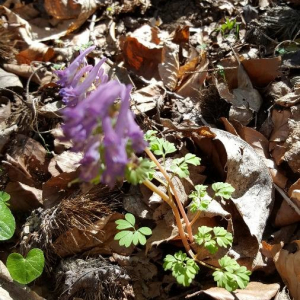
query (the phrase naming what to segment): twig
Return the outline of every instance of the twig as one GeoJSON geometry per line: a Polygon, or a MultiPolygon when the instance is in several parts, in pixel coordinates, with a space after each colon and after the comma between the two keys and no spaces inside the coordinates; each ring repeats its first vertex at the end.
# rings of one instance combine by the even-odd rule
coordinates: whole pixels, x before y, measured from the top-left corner
{"type": "Polygon", "coordinates": [[[300,210],[296,204],[291,200],[279,186],[274,183],[274,185],[276,189],[281,195],[288,204],[290,206],[294,209],[296,213],[300,216],[300,210]]]}

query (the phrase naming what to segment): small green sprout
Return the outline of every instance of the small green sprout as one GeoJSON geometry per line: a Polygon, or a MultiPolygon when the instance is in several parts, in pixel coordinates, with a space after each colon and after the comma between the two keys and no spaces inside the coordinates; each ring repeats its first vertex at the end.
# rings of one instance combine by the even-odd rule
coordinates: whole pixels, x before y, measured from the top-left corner
{"type": "Polygon", "coordinates": [[[176,279],[178,283],[184,286],[189,286],[195,277],[198,272],[200,268],[199,267],[193,259],[187,257],[187,254],[182,252],[181,250],[173,255],[168,255],[164,258],[164,262],[163,266],[164,270],[171,270],[173,275],[176,279]]]}
{"type": "Polygon", "coordinates": [[[133,214],[128,213],[126,214],[125,215],[125,220],[121,219],[114,222],[118,225],[116,228],[123,231],[121,231],[115,235],[114,240],[119,240],[119,245],[121,246],[130,247],[131,244],[138,245],[140,242],[141,246],[146,244],[146,235],[150,235],[152,234],[152,230],[150,228],[146,227],[142,227],[137,230],[135,228],[135,218],[133,214]],[[130,230],[124,230],[126,229],[132,229],[130,230]]]}

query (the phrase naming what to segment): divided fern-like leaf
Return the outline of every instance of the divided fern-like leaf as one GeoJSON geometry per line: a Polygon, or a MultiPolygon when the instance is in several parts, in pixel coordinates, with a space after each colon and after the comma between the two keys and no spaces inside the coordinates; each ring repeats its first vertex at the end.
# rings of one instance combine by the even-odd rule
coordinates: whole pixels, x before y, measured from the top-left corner
{"type": "Polygon", "coordinates": [[[163,266],[164,270],[171,270],[173,275],[176,279],[178,283],[184,286],[189,286],[192,281],[195,277],[199,270],[199,266],[197,265],[193,259],[188,258],[186,254],[181,251],[178,252],[173,255],[175,256],[169,255],[165,257],[163,266]]]}
{"type": "Polygon", "coordinates": [[[232,195],[232,193],[236,190],[230,185],[232,184],[221,182],[217,182],[212,185],[212,188],[215,192],[215,196],[217,196],[221,197],[225,199],[230,199],[232,195]]]}
{"type": "Polygon", "coordinates": [[[214,279],[217,283],[218,287],[222,287],[229,291],[229,292],[233,291],[238,288],[244,289],[249,282],[251,273],[246,267],[240,265],[233,259],[226,255],[218,261],[221,268],[214,272],[213,275],[214,279]]]}

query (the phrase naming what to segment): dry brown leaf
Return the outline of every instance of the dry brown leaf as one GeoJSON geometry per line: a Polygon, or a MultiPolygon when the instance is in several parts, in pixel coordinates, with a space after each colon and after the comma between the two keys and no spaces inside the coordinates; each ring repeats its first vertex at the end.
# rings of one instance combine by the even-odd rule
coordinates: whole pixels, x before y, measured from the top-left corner
{"type": "Polygon", "coordinates": [[[49,61],[53,58],[55,53],[54,52],[53,48],[49,47],[42,43],[38,42],[32,42],[29,47],[29,48],[20,52],[16,55],[16,57],[18,64],[25,64],[29,65],[31,62],[36,61],[48,62],[49,61]]]}
{"type": "Polygon", "coordinates": [[[68,230],[67,232],[58,237],[53,244],[56,254],[61,257],[65,257],[74,254],[79,253],[86,252],[87,255],[105,254],[109,254],[116,253],[124,255],[128,255],[132,253],[134,246],[127,248],[119,246],[119,242],[114,240],[114,237],[117,232],[115,221],[124,218],[123,214],[115,213],[114,214],[100,219],[90,226],[84,230],[80,230],[76,228],[68,230]]]}
{"type": "Polygon", "coordinates": [[[54,139],[54,147],[55,153],[59,154],[63,152],[67,149],[70,149],[72,146],[73,145],[71,141],[63,141],[63,131],[60,124],[59,123],[56,127],[51,130],[51,134],[53,135],[54,139]]]}
{"type": "Polygon", "coordinates": [[[278,247],[274,247],[272,252],[273,254],[273,259],[275,263],[276,268],[282,279],[287,286],[291,295],[293,299],[300,299],[300,244],[300,240],[297,240],[291,243],[294,249],[290,252],[287,250],[283,249],[283,243],[276,246],[278,247]]]}
{"type": "Polygon", "coordinates": [[[272,179],[262,159],[255,153],[254,149],[241,139],[229,133],[215,129],[211,130],[217,135],[215,139],[211,141],[210,149],[207,145],[207,140],[200,140],[194,139],[194,141],[201,150],[208,154],[212,153],[214,147],[217,156],[212,162],[220,164],[218,170],[222,171],[226,165],[227,173],[227,179],[223,177],[226,174],[220,173],[222,177],[236,189],[232,197],[232,201],[236,207],[236,211],[228,208],[229,213],[232,215],[235,238],[239,243],[233,246],[233,250],[240,254],[240,257],[244,257],[243,263],[251,269],[256,267],[254,260],[258,254],[263,232],[272,207],[273,197],[272,179]],[[252,213],[255,208],[255,214],[252,213]]]}
{"type": "MultiPolygon", "coordinates": [[[[281,63],[281,57],[277,57],[275,58],[268,58],[258,59],[242,60],[241,62],[251,81],[254,86],[259,87],[264,87],[281,75],[280,69],[281,63]]],[[[225,72],[226,81],[228,85],[229,89],[235,89],[238,85],[238,64],[234,58],[230,59],[224,59],[219,63],[225,68],[225,72]],[[227,68],[233,68],[236,67],[236,69],[226,69],[227,68]]]]}
{"type": "Polygon", "coordinates": [[[36,67],[31,65],[23,64],[19,65],[11,64],[4,64],[3,67],[6,71],[13,73],[17,75],[28,79],[30,76],[32,81],[42,86],[43,86],[52,82],[55,78],[55,77],[51,71],[47,70],[47,68],[41,68],[38,70],[36,70],[40,67],[36,67]],[[33,77],[32,73],[34,73],[33,77]]]}
{"type": "Polygon", "coordinates": [[[273,109],[272,112],[272,119],[274,126],[272,133],[269,139],[269,141],[276,142],[285,142],[288,136],[290,131],[288,125],[288,119],[290,118],[291,114],[290,110],[284,109],[286,110],[281,110],[273,109]]]}
{"type": "Polygon", "coordinates": [[[126,66],[135,71],[138,75],[142,76],[147,79],[155,78],[159,78],[158,71],[158,66],[162,61],[162,51],[163,47],[160,44],[161,40],[158,36],[159,30],[158,28],[150,27],[149,25],[145,25],[130,34],[122,41],[121,46],[123,53],[124,59],[126,66]]]}
{"type": "Polygon", "coordinates": [[[189,30],[189,26],[178,26],[175,31],[170,35],[173,36],[172,41],[174,43],[179,44],[177,45],[182,45],[184,46],[188,44],[189,40],[190,33],[189,30]]]}
{"type": "Polygon", "coordinates": [[[76,171],[80,165],[79,163],[82,158],[82,154],[69,151],[65,151],[59,155],[54,156],[51,160],[48,167],[49,173],[53,176],[57,176],[61,174],[62,173],[72,173],[76,171]]]}
{"type": "Polygon", "coordinates": [[[70,173],[61,173],[58,175],[53,177],[44,183],[42,188],[43,192],[43,197],[44,207],[46,208],[50,208],[57,204],[63,199],[70,195],[74,190],[77,186],[75,183],[71,184],[71,182],[78,179],[79,172],[79,168],[75,171],[70,173]]]}
{"type": "Polygon", "coordinates": [[[137,114],[142,113],[140,112],[145,113],[154,109],[159,108],[163,105],[164,101],[164,98],[166,94],[166,91],[162,84],[158,82],[147,85],[146,87],[140,89],[133,92],[131,96],[133,101],[133,105],[132,107],[133,111],[137,114]]]}
{"type": "Polygon", "coordinates": [[[39,207],[43,206],[42,195],[42,190],[40,190],[22,183],[18,182],[9,182],[5,189],[5,193],[6,191],[10,196],[10,208],[15,211],[18,211],[29,212],[39,207]]]}
{"type": "Polygon", "coordinates": [[[69,19],[77,18],[81,11],[81,3],[87,2],[89,1],[79,1],[71,0],[65,1],[49,0],[45,0],[44,3],[45,9],[47,13],[57,19],[63,19],[61,20],[69,19]]]}
{"type": "Polygon", "coordinates": [[[300,154],[300,105],[292,107],[291,108],[292,115],[291,117],[288,121],[289,135],[284,144],[287,150],[284,155],[284,160],[287,162],[294,173],[300,174],[300,158],[299,160],[300,154]]]}
{"type": "Polygon", "coordinates": [[[205,53],[204,52],[201,56],[199,65],[195,68],[194,73],[189,75],[181,85],[176,89],[176,93],[184,97],[197,98],[199,98],[200,92],[200,91],[205,80],[207,75],[207,69],[209,62],[207,58],[205,53]]]}
{"type": "Polygon", "coordinates": [[[162,56],[162,63],[159,64],[158,67],[159,74],[164,84],[168,89],[172,91],[176,88],[178,79],[179,69],[179,46],[173,43],[169,42],[165,42],[163,47],[162,56]]]}
{"type": "MultiPolygon", "coordinates": [[[[300,216],[283,198],[283,201],[276,215],[276,217],[274,223],[275,225],[280,227],[292,224],[294,224],[300,221],[300,216]]],[[[288,195],[293,203],[300,209],[300,179],[299,179],[289,188],[288,195]]]]}
{"type": "Polygon", "coordinates": [[[37,188],[41,188],[41,182],[48,174],[48,162],[46,158],[46,151],[44,147],[38,142],[22,134],[18,134],[12,143],[10,148],[6,156],[6,162],[4,162],[8,169],[8,174],[11,181],[17,181],[25,184],[30,186],[34,186],[37,188]]]}
{"type": "Polygon", "coordinates": [[[6,128],[0,130],[0,152],[1,154],[5,146],[10,140],[11,134],[16,131],[17,131],[18,127],[16,124],[10,127],[6,128]]]}
{"type": "Polygon", "coordinates": [[[208,295],[214,299],[219,300],[270,300],[274,298],[280,289],[280,285],[276,283],[274,284],[265,284],[258,282],[250,282],[246,288],[242,290],[238,289],[231,293],[223,288],[214,287],[204,291],[202,293],[208,295]]]}
{"type": "Polygon", "coordinates": [[[238,121],[232,121],[232,125],[226,118],[222,118],[223,123],[224,123],[227,130],[232,134],[233,129],[229,126],[232,126],[238,135],[250,145],[251,145],[258,155],[259,155],[263,158],[266,165],[269,169],[271,175],[273,179],[274,183],[283,188],[285,187],[288,179],[278,168],[270,157],[269,150],[269,141],[261,133],[257,131],[252,128],[241,125],[238,121]],[[229,127],[230,131],[227,129],[229,127]]]}

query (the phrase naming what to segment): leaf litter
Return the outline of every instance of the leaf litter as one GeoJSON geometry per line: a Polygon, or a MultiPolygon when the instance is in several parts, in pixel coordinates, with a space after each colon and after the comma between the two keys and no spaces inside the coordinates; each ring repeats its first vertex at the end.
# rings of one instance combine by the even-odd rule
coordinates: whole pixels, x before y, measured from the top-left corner
{"type": "MultiPolygon", "coordinates": [[[[300,204],[299,189],[300,162],[299,65],[299,1],[232,1],[228,0],[206,1],[84,1],[34,1],[30,3],[18,1],[2,1],[0,30],[5,40],[0,44],[1,58],[0,90],[1,102],[1,186],[11,197],[11,210],[19,217],[17,223],[19,235],[14,237],[15,245],[3,243],[3,262],[13,246],[15,250],[25,255],[33,246],[44,250],[46,261],[46,273],[33,285],[29,286],[32,299],[207,299],[281,299],[288,288],[291,298],[299,299],[299,231],[298,227],[300,204]],[[163,136],[175,143],[181,154],[196,153],[202,160],[201,166],[193,166],[185,179],[172,179],[183,205],[191,218],[189,194],[196,184],[206,184],[211,194],[213,182],[224,181],[236,188],[230,204],[213,201],[194,225],[193,230],[200,226],[222,226],[234,235],[234,245],[227,251],[214,255],[193,245],[198,258],[216,266],[221,255],[226,253],[253,272],[253,279],[245,290],[237,290],[234,294],[213,285],[204,270],[193,282],[192,287],[184,289],[178,286],[173,278],[162,272],[162,258],[169,250],[182,248],[172,213],[160,197],[141,187],[134,187],[125,182],[111,191],[103,185],[92,186],[77,181],[81,156],[69,151],[72,146],[70,142],[61,140],[61,101],[53,70],[62,68],[77,56],[79,49],[84,49],[93,44],[99,47],[87,58],[97,63],[102,56],[108,57],[106,67],[110,75],[134,86],[131,105],[137,120],[144,130],[155,129],[163,136]],[[122,248],[114,238],[116,232],[115,220],[122,218],[125,212],[134,213],[139,224],[151,226],[153,234],[147,241],[146,248],[122,248]]],[[[20,290],[6,275],[4,266],[0,271],[3,299],[10,299],[5,290],[14,295],[14,299],[23,299],[20,290]]],[[[166,164],[177,156],[172,154],[167,157],[166,164]]],[[[155,184],[164,192],[165,188],[159,181],[155,184]]]]}

